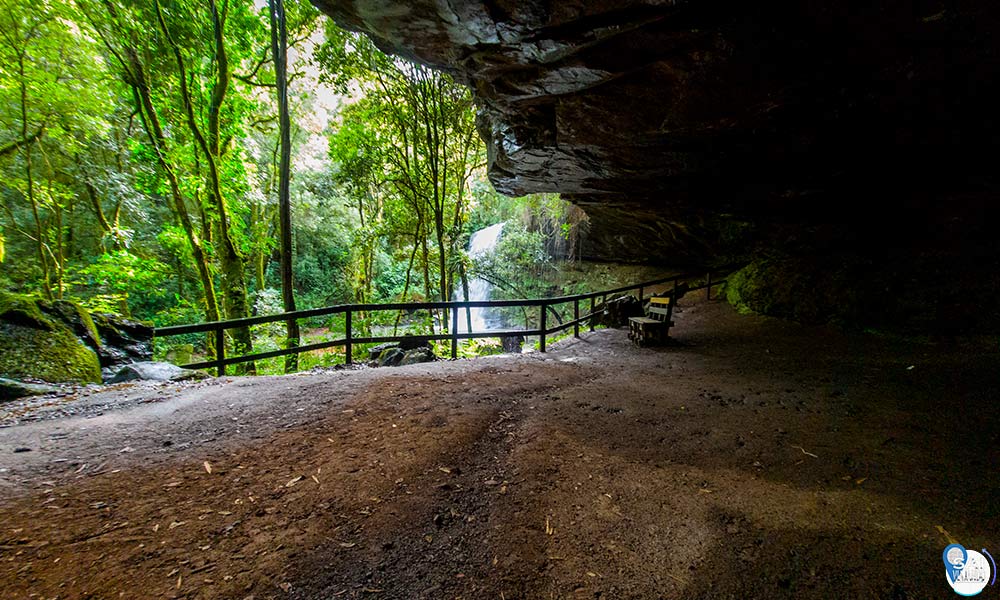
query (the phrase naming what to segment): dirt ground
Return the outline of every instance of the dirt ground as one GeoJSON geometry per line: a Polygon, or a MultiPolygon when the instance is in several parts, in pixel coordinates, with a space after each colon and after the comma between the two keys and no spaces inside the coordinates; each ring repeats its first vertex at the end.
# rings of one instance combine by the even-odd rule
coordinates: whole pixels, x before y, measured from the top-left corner
{"type": "MultiPolygon", "coordinates": [[[[603,330],[553,344],[549,353],[268,378],[215,380],[186,386],[133,385],[0,409],[0,487],[0,598],[432,599],[669,598],[700,599],[792,598],[913,599],[954,597],[944,578],[940,552],[950,540],[1000,553],[998,481],[1000,351],[954,340],[903,340],[800,326],[762,317],[737,315],[725,304],[691,300],[676,317],[675,346],[633,348],[623,330],[603,330]]],[[[1000,597],[995,586],[982,597],[1000,597]]]]}

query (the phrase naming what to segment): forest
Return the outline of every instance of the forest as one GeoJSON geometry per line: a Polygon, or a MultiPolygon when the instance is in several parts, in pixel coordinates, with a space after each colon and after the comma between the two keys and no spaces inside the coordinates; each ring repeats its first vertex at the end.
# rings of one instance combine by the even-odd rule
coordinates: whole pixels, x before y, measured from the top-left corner
{"type": "MultiPolygon", "coordinates": [[[[535,297],[567,287],[560,268],[576,260],[587,217],[554,194],[512,199],[496,194],[485,175],[485,148],[475,128],[475,110],[469,90],[442,73],[382,53],[365,37],[339,29],[304,0],[39,0],[0,0],[0,291],[75,301],[90,311],[112,313],[161,326],[224,320],[339,304],[467,299],[470,279],[489,281],[496,297],[535,297]],[[472,257],[467,246],[473,232],[504,222],[501,240],[485,254],[472,257]]],[[[343,334],[342,319],[308,322],[302,331],[280,324],[231,330],[230,351],[242,354],[343,334]]],[[[447,330],[447,315],[379,313],[357,317],[353,326],[360,332],[381,328],[427,332],[447,330]]],[[[190,336],[157,341],[156,356],[179,362],[214,354],[213,340],[190,336]]],[[[245,365],[243,372],[278,372],[340,361],[334,353],[245,365]]]]}

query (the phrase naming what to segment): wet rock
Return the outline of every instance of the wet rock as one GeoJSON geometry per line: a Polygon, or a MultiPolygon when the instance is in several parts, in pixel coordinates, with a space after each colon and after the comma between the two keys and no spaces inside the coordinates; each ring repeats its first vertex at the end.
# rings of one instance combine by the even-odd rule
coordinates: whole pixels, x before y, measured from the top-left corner
{"type": "Polygon", "coordinates": [[[408,351],[406,351],[399,364],[401,366],[405,365],[432,362],[437,358],[432,349],[428,346],[422,346],[408,351]]]}
{"type": "Polygon", "coordinates": [[[152,358],[152,350],[153,328],[146,324],[116,315],[104,313],[92,314],[93,321],[101,341],[101,345],[97,352],[100,358],[102,368],[116,374],[121,366],[129,363],[148,361],[152,358]]]}
{"type": "Polygon", "coordinates": [[[393,347],[383,352],[379,360],[379,366],[399,366],[405,355],[405,352],[401,349],[397,347],[393,347]]]}
{"type": "MultiPolygon", "coordinates": [[[[77,336],[75,322],[84,329],[88,329],[86,314],[79,306],[66,302],[55,305],[33,297],[0,292],[0,376],[15,379],[35,379],[55,383],[72,382],[85,383],[101,381],[100,363],[94,349],[77,336]],[[66,315],[72,315],[69,321],[63,320],[66,315]]],[[[86,340],[93,344],[93,331],[86,331],[86,340]]]]}
{"type": "Polygon", "coordinates": [[[372,347],[369,350],[369,360],[374,361],[378,360],[382,355],[386,351],[393,348],[398,348],[399,344],[395,342],[386,342],[372,347]]]}
{"type": "Polygon", "coordinates": [[[391,347],[382,352],[377,362],[378,366],[400,366],[420,363],[431,362],[437,359],[431,347],[424,340],[423,344],[410,349],[404,349],[401,347],[391,347]]]}
{"type": "Polygon", "coordinates": [[[132,381],[183,381],[206,378],[207,374],[201,371],[184,369],[168,363],[154,362],[138,362],[129,364],[120,369],[111,379],[108,383],[120,383],[132,381]]]}
{"type": "Polygon", "coordinates": [[[53,386],[37,384],[27,383],[10,379],[0,378],[0,401],[9,400],[30,396],[42,395],[59,392],[59,388],[53,386]]]}

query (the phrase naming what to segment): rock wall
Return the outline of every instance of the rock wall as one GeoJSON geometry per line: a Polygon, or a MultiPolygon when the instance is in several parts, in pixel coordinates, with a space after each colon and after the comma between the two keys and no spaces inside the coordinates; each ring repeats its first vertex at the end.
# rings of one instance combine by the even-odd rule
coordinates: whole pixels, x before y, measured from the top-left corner
{"type": "Polygon", "coordinates": [[[997,218],[998,172],[992,162],[1000,144],[1000,122],[994,100],[1000,96],[1000,3],[988,0],[874,0],[869,2],[700,0],[312,0],[341,26],[366,33],[384,50],[446,70],[471,87],[479,107],[478,127],[488,146],[490,179],[502,193],[559,192],[588,211],[592,228],[583,254],[588,258],[681,264],[716,263],[776,254],[798,257],[794,264],[810,277],[834,262],[871,265],[902,293],[936,284],[933,274],[906,268],[906,259],[961,268],[971,281],[1000,256],[981,225],[997,218]],[[818,229],[834,233],[827,239],[787,241],[818,229]]]}
{"type": "Polygon", "coordinates": [[[110,375],[120,366],[138,360],[148,360],[151,356],[152,327],[111,315],[91,315],[77,304],[67,301],[48,302],[33,297],[0,292],[0,378],[41,380],[53,383],[101,383],[102,373],[110,375]]]}
{"type": "Polygon", "coordinates": [[[1000,58],[995,37],[1000,21],[1000,6],[989,0],[879,0],[859,4],[809,0],[767,2],[650,0],[592,0],[588,1],[508,0],[313,0],[343,27],[367,33],[385,50],[447,70],[473,88],[480,110],[479,126],[490,151],[490,176],[498,190],[511,195],[553,190],[595,201],[622,196],[657,207],[687,201],[741,204],[745,199],[725,199],[731,192],[764,196],[828,186],[843,177],[892,172],[926,179],[954,169],[992,174],[991,162],[973,147],[976,140],[995,146],[998,124],[992,105],[1000,86],[1000,58]]]}

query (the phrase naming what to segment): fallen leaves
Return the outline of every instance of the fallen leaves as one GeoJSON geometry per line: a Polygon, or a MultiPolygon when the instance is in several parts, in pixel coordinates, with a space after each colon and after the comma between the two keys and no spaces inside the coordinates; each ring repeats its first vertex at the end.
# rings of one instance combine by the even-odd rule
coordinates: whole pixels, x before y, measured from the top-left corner
{"type": "Polygon", "coordinates": [[[816,454],[806,451],[805,449],[800,446],[794,446],[790,446],[795,449],[799,449],[802,453],[808,456],[815,458],[820,458],[816,454]]]}
{"type": "Polygon", "coordinates": [[[299,475],[288,481],[285,485],[285,487],[289,488],[294,486],[295,485],[303,479],[303,476],[299,475]]]}
{"type": "Polygon", "coordinates": [[[205,470],[208,474],[212,474],[212,467],[210,463],[208,461],[204,461],[203,465],[205,470]]]}

